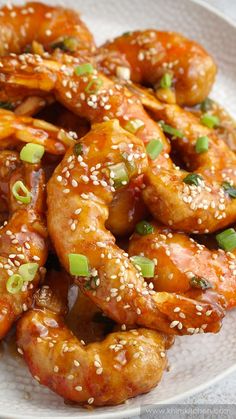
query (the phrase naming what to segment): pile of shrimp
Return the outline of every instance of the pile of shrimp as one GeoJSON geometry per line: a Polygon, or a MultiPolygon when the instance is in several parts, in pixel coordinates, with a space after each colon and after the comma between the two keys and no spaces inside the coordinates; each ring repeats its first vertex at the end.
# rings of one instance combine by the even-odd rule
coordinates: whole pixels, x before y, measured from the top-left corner
{"type": "Polygon", "coordinates": [[[173,345],[175,336],[217,333],[228,310],[236,306],[236,132],[235,122],[217,103],[208,98],[214,82],[217,69],[214,60],[203,47],[179,34],[152,29],[125,33],[99,47],[77,11],[55,6],[29,2],[22,6],[6,6],[0,9],[0,313],[0,339],[4,339],[13,327],[16,331],[16,342],[19,355],[23,357],[34,379],[66,399],[86,407],[121,404],[128,399],[149,391],[159,383],[168,365],[166,351],[173,345]]]}

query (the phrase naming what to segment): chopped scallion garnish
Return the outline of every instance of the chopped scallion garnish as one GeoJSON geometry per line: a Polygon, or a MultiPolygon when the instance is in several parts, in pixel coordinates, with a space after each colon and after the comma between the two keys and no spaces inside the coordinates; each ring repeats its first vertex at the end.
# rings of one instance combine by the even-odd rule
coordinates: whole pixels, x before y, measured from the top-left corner
{"type": "Polygon", "coordinates": [[[36,274],[39,267],[38,263],[33,263],[27,263],[20,266],[18,271],[21,276],[23,279],[23,281],[27,281],[28,282],[33,281],[33,278],[34,280],[36,274]]]}
{"type": "Polygon", "coordinates": [[[129,158],[130,156],[131,155],[125,152],[121,154],[123,155],[122,156],[125,161],[125,164],[128,170],[131,175],[135,173],[137,170],[137,166],[135,161],[132,157],[132,159],[129,158]]]}
{"type": "Polygon", "coordinates": [[[126,130],[133,134],[135,134],[140,128],[144,126],[144,122],[142,120],[138,119],[132,119],[128,121],[124,127],[126,130]]]}
{"type": "Polygon", "coordinates": [[[148,222],[144,220],[142,221],[141,221],[137,224],[136,225],[135,230],[138,234],[143,236],[148,235],[154,232],[154,227],[148,222]]]}
{"type": "Polygon", "coordinates": [[[87,279],[89,280],[85,282],[84,287],[84,288],[88,290],[95,289],[99,286],[100,282],[100,281],[99,277],[93,277],[89,279],[87,279]]]}
{"type": "Polygon", "coordinates": [[[77,142],[74,146],[73,148],[74,152],[75,155],[78,156],[82,154],[83,152],[83,145],[81,143],[77,142]]]}
{"type": "Polygon", "coordinates": [[[220,247],[226,251],[233,251],[236,247],[236,231],[232,228],[230,228],[216,235],[216,239],[220,247]]]}
{"type": "Polygon", "coordinates": [[[188,174],[183,180],[183,182],[187,184],[192,185],[198,186],[199,185],[199,181],[202,181],[203,180],[202,176],[194,173],[190,173],[192,174],[188,174]]]}
{"type": "Polygon", "coordinates": [[[61,49],[62,51],[69,52],[75,52],[78,48],[79,44],[78,39],[77,39],[73,37],[68,37],[61,40],[52,44],[51,47],[54,49],[61,49]]]}
{"type": "Polygon", "coordinates": [[[92,74],[94,71],[94,67],[89,63],[84,63],[86,64],[82,64],[76,67],[75,68],[75,74],[79,76],[85,75],[88,74],[92,74]]]}
{"type": "Polygon", "coordinates": [[[85,92],[89,94],[96,94],[99,90],[103,83],[102,79],[98,78],[91,80],[85,88],[85,92]]]}
{"type": "Polygon", "coordinates": [[[13,110],[14,108],[13,104],[10,102],[7,101],[3,102],[4,101],[0,102],[0,108],[8,110],[13,110]]]}
{"type": "Polygon", "coordinates": [[[160,87],[165,88],[170,88],[172,84],[172,75],[169,73],[165,73],[162,77],[160,81],[160,87]]]}
{"type": "Polygon", "coordinates": [[[16,200],[25,204],[26,204],[30,203],[31,199],[31,194],[22,181],[16,181],[13,186],[12,189],[13,196],[17,199],[16,200]]]}
{"type": "Polygon", "coordinates": [[[223,182],[222,186],[226,193],[233,199],[235,199],[236,197],[236,188],[228,182],[223,182]]]}
{"type": "Polygon", "coordinates": [[[176,129],[173,127],[169,125],[162,122],[159,123],[163,131],[164,132],[171,135],[172,136],[178,138],[183,138],[184,136],[184,134],[177,129],[176,129]]]}
{"type": "Polygon", "coordinates": [[[159,155],[163,148],[163,145],[161,141],[157,139],[153,139],[146,145],[146,149],[147,153],[152,160],[153,160],[159,155]]]}
{"type": "Polygon", "coordinates": [[[85,277],[89,276],[89,271],[88,260],[86,256],[79,254],[72,254],[72,253],[68,255],[69,259],[69,267],[70,273],[71,275],[80,276],[85,276],[85,277]]]}
{"type": "Polygon", "coordinates": [[[202,103],[201,101],[200,108],[202,112],[206,112],[212,109],[213,102],[210,98],[206,98],[202,103]]]}
{"type": "Polygon", "coordinates": [[[18,274],[13,274],[15,275],[10,276],[7,281],[6,284],[7,291],[12,294],[15,294],[21,291],[22,287],[24,282],[22,276],[18,274]]]}
{"type": "Polygon", "coordinates": [[[130,31],[126,31],[128,32],[124,32],[121,36],[122,36],[126,37],[131,35],[133,33],[130,31]]]}
{"type": "Polygon", "coordinates": [[[34,164],[35,163],[39,163],[44,154],[45,150],[45,149],[42,145],[31,143],[27,143],[22,149],[20,153],[20,159],[23,161],[34,164]]]}
{"type": "Polygon", "coordinates": [[[129,176],[125,163],[117,163],[117,164],[109,166],[110,174],[110,178],[113,180],[115,189],[116,188],[118,188],[124,185],[128,184],[129,180],[129,176]]]}
{"type": "Polygon", "coordinates": [[[194,288],[205,290],[211,288],[213,288],[212,287],[211,283],[204,278],[203,277],[195,276],[190,279],[190,286],[194,288]]]}
{"type": "Polygon", "coordinates": [[[149,278],[154,277],[154,273],[155,267],[154,261],[143,256],[133,256],[132,255],[131,260],[134,265],[135,266],[139,268],[143,277],[145,278],[149,278]]]}
{"type": "Polygon", "coordinates": [[[220,122],[218,117],[217,116],[206,113],[202,115],[201,119],[201,123],[209,128],[213,128],[217,126],[219,126],[220,122]]]}
{"type": "Polygon", "coordinates": [[[198,154],[204,153],[208,151],[209,145],[209,138],[206,136],[201,136],[203,137],[199,137],[196,142],[195,149],[198,154]]]}

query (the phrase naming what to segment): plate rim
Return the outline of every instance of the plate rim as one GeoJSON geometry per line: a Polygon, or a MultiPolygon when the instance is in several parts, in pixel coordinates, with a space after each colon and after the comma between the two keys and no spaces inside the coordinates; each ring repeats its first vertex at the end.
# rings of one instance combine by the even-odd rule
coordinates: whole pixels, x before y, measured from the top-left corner
{"type": "MultiPolygon", "coordinates": [[[[148,406],[154,409],[159,406],[163,405],[172,404],[183,400],[184,398],[192,396],[197,394],[220,381],[228,375],[232,373],[236,370],[236,364],[228,368],[220,374],[210,380],[191,389],[186,391],[179,395],[167,399],[163,402],[159,401],[155,403],[143,405],[144,406],[148,406]]],[[[114,418],[119,419],[128,418],[136,416],[140,414],[141,408],[141,404],[140,406],[128,408],[119,412],[103,412],[95,409],[92,414],[88,413],[84,418],[89,419],[100,418],[102,414],[102,419],[109,419],[114,418]]],[[[0,419],[26,419],[31,417],[30,415],[24,414],[17,415],[17,416],[3,412],[3,417],[0,411],[0,419]]],[[[67,419],[80,418],[80,412],[75,416],[58,416],[57,419],[67,419]]],[[[55,417],[49,416],[41,416],[41,419],[52,419],[55,417]]],[[[97,409],[103,409],[102,408],[97,409]]]]}
{"type": "MultiPolygon", "coordinates": [[[[152,410],[159,406],[164,405],[171,404],[182,401],[186,398],[191,396],[196,395],[208,388],[217,383],[229,375],[236,371],[236,363],[229,367],[221,373],[216,375],[214,378],[175,396],[165,399],[165,401],[158,401],[151,404],[146,404],[142,406],[149,406],[152,410]]],[[[61,419],[68,419],[79,418],[83,417],[86,419],[109,419],[113,418],[120,419],[133,417],[139,415],[141,410],[141,404],[138,406],[129,408],[127,403],[127,408],[123,410],[115,412],[108,412],[102,411],[102,407],[97,409],[95,408],[93,412],[83,416],[82,417],[78,411],[78,415],[68,416],[62,415],[54,418],[61,419]]],[[[204,0],[188,0],[189,2],[197,5],[207,10],[212,14],[224,21],[229,25],[236,31],[236,21],[232,19],[228,16],[222,11],[218,9],[213,5],[208,3],[204,0]]],[[[4,412],[0,412],[0,419],[24,419],[31,418],[30,414],[23,414],[7,413],[7,411],[2,411],[4,412]]],[[[53,416],[41,416],[42,419],[53,419],[53,416]]],[[[48,2],[44,0],[38,0],[47,4],[48,2]]],[[[62,1],[58,0],[58,5],[62,1]]],[[[78,6],[75,4],[76,8],[78,6]]],[[[29,0],[25,0],[26,2],[29,0]]]]}

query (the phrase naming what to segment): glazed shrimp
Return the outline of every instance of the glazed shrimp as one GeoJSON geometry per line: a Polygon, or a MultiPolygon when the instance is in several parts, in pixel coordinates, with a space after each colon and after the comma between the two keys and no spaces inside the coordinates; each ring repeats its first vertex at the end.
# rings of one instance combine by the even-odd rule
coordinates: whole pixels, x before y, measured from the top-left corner
{"type": "Polygon", "coordinates": [[[175,232],[154,222],[148,224],[152,227],[152,232],[146,236],[142,236],[136,233],[131,237],[129,247],[129,254],[132,256],[141,254],[151,259],[156,258],[155,275],[152,280],[155,290],[160,291],[175,292],[191,296],[193,291],[199,290],[199,293],[204,293],[205,289],[213,290],[224,296],[228,309],[236,306],[236,274],[235,251],[230,252],[226,252],[221,249],[215,250],[210,250],[205,247],[183,233],[175,232]]]}
{"type": "Polygon", "coordinates": [[[0,109],[0,149],[3,149],[15,147],[24,141],[26,143],[30,142],[44,146],[47,152],[58,155],[64,154],[67,148],[74,143],[74,138],[64,131],[64,130],[57,127],[42,120],[36,119],[29,117],[15,115],[13,112],[2,109],[0,109]]]}
{"type": "Polygon", "coordinates": [[[102,55],[105,59],[104,63],[106,70],[112,74],[117,73],[117,61],[120,66],[128,67],[130,71],[130,77],[132,81],[146,85],[157,87],[163,75],[167,73],[172,76],[173,80],[172,85],[175,91],[176,99],[177,103],[181,105],[193,105],[203,101],[208,95],[215,79],[216,71],[216,66],[211,56],[197,43],[188,39],[181,35],[173,32],[164,32],[153,30],[138,31],[126,33],[105,44],[101,49],[99,59],[102,66],[102,55]],[[121,53],[121,64],[116,55],[110,59],[106,51],[114,53],[117,52],[121,53]],[[122,65],[122,59],[125,61],[122,65]],[[111,61],[109,66],[109,58],[111,61]]]}
{"type": "Polygon", "coordinates": [[[236,202],[227,192],[227,184],[233,186],[236,182],[236,158],[235,154],[216,131],[200,123],[198,118],[191,113],[182,109],[177,105],[164,104],[160,102],[145,90],[132,86],[132,90],[136,91],[144,104],[149,108],[154,116],[163,123],[164,130],[175,130],[170,136],[172,149],[178,152],[184,164],[191,173],[181,170],[178,166],[170,170],[166,170],[161,167],[157,167],[147,172],[145,180],[146,187],[143,192],[143,198],[154,218],[175,230],[181,230],[186,232],[203,233],[213,232],[236,222],[236,202]],[[207,142],[207,149],[203,152],[197,152],[197,143],[199,138],[207,142]]]}
{"type": "Polygon", "coordinates": [[[149,391],[158,384],[166,367],[165,338],[157,332],[144,329],[117,332],[108,335],[104,340],[86,345],[84,341],[80,341],[64,323],[63,316],[64,312],[63,305],[56,306],[53,289],[51,285],[42,288],[41,293],[37,295],[35,307],[26,313],[18,323],[17,332],[17,340],[19,351],[23,356],[34,378],[67,400],[84,405],[102,406],[107,405],[115,405],[123,402],[129,398],[149,391]],[[140,372],[142,372],[142,378],[140,381],[140,372]],[[54,298],[52,305],[49,303],[54,298]]]}
{"type": "MultiPolygon", "coordinates": [[[[90,67],[90,72],[83,77],[76,75],[75,70],[82,62],[66,55],[62,63],[51,60],[45,60],[38,56],[26,54],[19,57],[11,57],[3,58],[0,70],[0,83],[3,93],[12,99],[19,95],[23,98],[34,93],[43,95],[47,92],[52,94],[67,108],[81,117],[88,119],[91,123],[117,118],[122,126],[134,132],[146,145],[153,139],[160,139],[162,149],[157,157],[153,160],[149,159],[150,166],[158,164],[165,168],[172,167],[168,154],[170,148],[168,142],[159,126],[147,115],[137,97],[124,88],[110,80],[90,67]]],[[[118,232],[117,219],[117,210],[110,213],[109,227],[116,233],[121,234],[132,232],[137,221],[137,207],[143,208],[141,216],[146,210],[141,200],[141,193],[138,192],[140,180],[137,185],[135,182],[135,198],[139,199],[140,207],[136,201],[130,201],[130,191],[123,192],[122,197],[119,196],[119,201],[123,199],[121,207],[125,208],[130,217],[124,215],[122,225],[118,232]],[[126,202],[131,202],[128,210],[126,202]]]]}
{"type": "Polygon", "coordinates": [[[18,153],[14,151],[5,150],[0,152],[0,225],[7,219],[8,215],[8,207],[9,189],[9,185],[10,179],[14,170],[20,165],[20,161],[18,153]]]}
{"type": "Polygon", "coordinates": [[[51,51],[57,47],[62,45],[64,50],[71,52],[77,51],[89,53],[93,52],[95,48],[93,37],[86,26],[81,20],[78,12],[58,6],[50,6],[42,3],[34,2],[27,2],[27,4],[20,6],[5,6],[0,9],[0,55],[7,55],[10,53],[14,53],[18,54],[23,52],[34,43],[41,44],[45,50],[51,51]]]}
{"type": "Polygon", "coordinates": [[[144,170],[147,164],[143,144],[139,139],[121,129],[117,121],[110,121],[95,126],[81,141],[81,153],[77,158],[73,149],[69,150],[49,181],[48,186],[48,229],[59,259],[66,270],[71,273],[70,254],[79,254],[84,255],[91,270],[87,277],[80,277],[76,279],[82,291],[91,298],[98,307],[109,317],[121,324],[138,325],[160,330],[167,333],[187,334],[190,327],[201,329],[202,324],[207,328],[203,331],[217,331],[219,327],[219,321],[223,314],[221,304],[217,297],[201,303],[202,311],[202,318],[196,315],[198,302],[175,294],[161,293],[153,293],[147,286],[140,273],[122,250],[116,246],[114,236],[104,227],[108,216],[108,208],[115,192],[116,178],[116,168],[124,167],[124,153],[131,157],[126,161],[136,163],[131,165],[126,164],[127,177],[124,183],[144,170]],[[174,326],[177,315],[173,309],[180,304],[186,316],[183,324],[174,330],[174,326]],[[213,310],[212,317],[205,315],[209,310],[213,310]],[[69,230],[68,234],[64,233],[69,230]]]}
{"type": "Polygon", "coordinates": [[[10,214],[9,221],[4,223],[0,231],[0,338],[3,338],[17,318],[26,310],[30,304],[33,293],[39,282],[40,278],[40,269],[46,261],[47,253],[46,234],[46,229],[43,217],[44,193],[44,175],[42,170],[39,165],[24,164],[18,169],[14,171],[10,180],[9,203],[9,210],[10,214]],[[16,182],[22,182],[27,191],[30,202],[24,204],[16,199],[15,188],[16,190],[16,182]],[[31,277],[28,276],[31,268],[35,269],[35,275],[31,277]]]}
{"type": "Polygon", "coordinates": [[[219,125],[216,125],[214,129],[219,137],[228,145],[230,149],[236,152],[236,121],[220,104],[213,100],[208,98],[200,104],[194,107],[186,108],[195,115],[201,120],[202,116],[207,112],[207,113],[216,117],[219,121],[219,125]]]}
{"type": "Polygon", "coordinates": [[[5,151],[0,151],[0,212],[7,212],[8,210],[9,185],[10,179],[14,170],[20,165],[20,161],[18,153],[14,151],[4,150],[5,151]]]}
{"type": "MultiPolygon", "coordinates": [[[[223,187],[224,181],[234,183],[235,156],[224,143],[208,128],[199,124],[193,115],[175,105],[163,104],[156,99],[154,109],[152,97],[152,109],[159,120],[163,120],[182,133],[179,138],[171,142],[174,148],[183,151],[185,162],[194,173],[196,185],[183,182],[188,173],[175,167],[169,156],[170,147],[162,131],[152,119],[147,116],[134,95],[129,96],[126,89],[114,83],[94,70],[84,77],[77,77],[74,69],[75,64],[62,64],[43,60],[39,57],[24,55],[20,57],[2,59],[0,78],[4,92],[11,96],[22,90],[30,93],[34,87],[43,93],[46,85],[65,106],[92,121],[97,121],[118,116],[122,126],[126,128],[139,120],[139,128],[134,130],[136,135],[143,140],[146,145],[152,139],[159,139],[162,149],[158,156],[153,159],[149,158],[149,170],[145,175],[143,195],[144,201],[155,218],[165,224],[171,225],[173,229],[182,230],[188,232],[206,232],[215,231],[235,221],[236,202],[225,191],[223,187]],[[195,152],[196,141],[200,137],[208,137],[209,147],[207,152],[199,154],[195,152]],[[87,91],[95,83],[96,94],[87,91]],[[37,74],[32,70],[37,68],[37,74]]],[[[148,95],[139,93],[141,100],[145,103],[149,102],[148,95]]],[[[67,62],[73,59],[69,57],[64,58],[67,62]]]]}

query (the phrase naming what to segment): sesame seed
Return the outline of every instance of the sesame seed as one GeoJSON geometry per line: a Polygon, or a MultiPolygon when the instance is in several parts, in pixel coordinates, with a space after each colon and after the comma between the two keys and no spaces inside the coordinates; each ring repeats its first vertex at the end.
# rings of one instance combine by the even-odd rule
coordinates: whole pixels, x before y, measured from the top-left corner
{"type": "Polygon", "coordinates": [[[179,311],[181,310],[180,307],[176,307],[174,310],[175,313],[181,312],[179,311]]]}
{"type": "Polygon", "coordinates": [[[170,328],[173,328],[177,326],[180,322],[177,320],[173,321],[172,321],[170,325],[170,328]]]}
{"type": "Polygon", "coordinates": [[[81,392],[82,390],[82,386],[76,386],[75,389],[76,391],[81,392]]]}
{"type": "Polygon", "coordinates": [[[88,399],[88,404],[92,404],[94,402],[94,398],[92,397],[88,399]]]}

